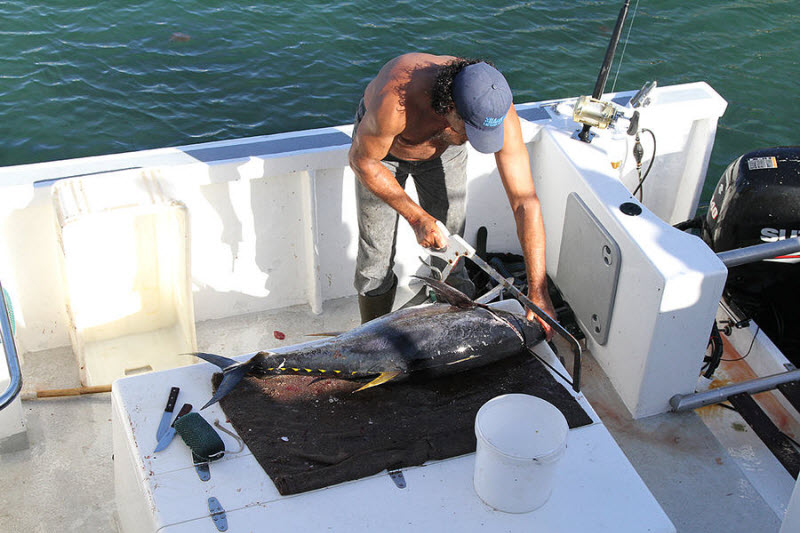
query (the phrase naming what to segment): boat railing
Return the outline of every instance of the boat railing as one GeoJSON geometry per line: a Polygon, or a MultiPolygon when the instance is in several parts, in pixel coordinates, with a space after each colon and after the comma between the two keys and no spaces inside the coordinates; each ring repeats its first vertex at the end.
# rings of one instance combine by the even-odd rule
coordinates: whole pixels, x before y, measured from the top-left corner
{"type": "Polygon", "coordinates": [[[12,327],[6,302],[2,286],[0,282],[0,330],[1,338],[10,377],[10,382],[5,392],[0,395],[0,411],[8,405],[16,398],[22,387],[22,378],[20,365],[13,334],[12,327]]]}
{"type": "Polygon", "coordinates": [[[717,255],[727,268],[731,268],[745,264],[767,259],[777,259],[800,252],[800,238],[796,237],[774,242],[759,244],[727,251],[719,252],[717,255]]]}
{"type": "MultiPolygon", "coordinates": [[[[677,412],[691,410],[709,405],[721,403],[738,394],[754,394],[772,390],[783,384],[800,381],[800,370],[793,369],[785,372],[732,384],[705,391],[686,394],[676,394],[669,400],[672,410],[677,412]]],[[[800,238],[795,237],[774,242],[763,243],[741,248],[720,252],[716,254],[728,269],[762,260],[786,258],[800,252],[800,238]]]]}

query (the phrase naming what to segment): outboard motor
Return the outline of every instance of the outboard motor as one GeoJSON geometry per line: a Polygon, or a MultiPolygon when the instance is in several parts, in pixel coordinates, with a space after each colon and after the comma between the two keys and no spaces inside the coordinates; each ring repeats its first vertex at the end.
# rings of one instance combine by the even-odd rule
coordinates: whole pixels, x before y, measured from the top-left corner
{"type": "MultiPolygon", "coordinates": [[[[755,151],[742,155],[729,165],[716,186],[703,227],[703,238],[714,251],[718,252],[800,236],[800,147],[774,147],[755,151]]],[[[741,320],[754,319],[759,326],[795,365],[800,367],[800,277],[800,254],[770,259],[730,268],[723,297],[742,313],[741,320]]]]}

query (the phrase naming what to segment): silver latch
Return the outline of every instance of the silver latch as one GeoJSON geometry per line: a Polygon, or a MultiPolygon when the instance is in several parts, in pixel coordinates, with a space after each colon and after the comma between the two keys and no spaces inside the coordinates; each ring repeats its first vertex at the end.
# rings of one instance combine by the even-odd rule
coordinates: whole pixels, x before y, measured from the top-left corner
{"type": "Polygon", "coordinates": [[[202,481],[206,482],[210,480],[210,470],[208,462],[197,462],[193,464],[199,477],[202,481]]]}
{"type": "Polygon", "coordinates": [[[208,500],[208,507],[210,515],[218,531],[227,531],[228,527],[226,515],[224,508],[221,505],[217,498],[211,496],[208,500]]]}
{"type": "Polygon", "coordinates": [[[388,472],[390,477],[395,484],[398,488],[403,489],[407,486],[402,470],[397,469],[395,470],[391,470],[388,472]]]}

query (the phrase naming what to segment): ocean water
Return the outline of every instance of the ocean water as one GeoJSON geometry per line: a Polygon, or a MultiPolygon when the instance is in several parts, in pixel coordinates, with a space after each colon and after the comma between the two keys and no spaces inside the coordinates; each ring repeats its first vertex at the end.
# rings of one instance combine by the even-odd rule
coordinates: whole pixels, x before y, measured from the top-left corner
{"type": "MultiPolygon", "coordinates": [[[[526,2],[490,0],[402,1],[350,0],[335,2],[289,0],[254,3],[228,1],[88,0],[6,0],[0,4],[0,166],[29,163],[226,139],[349,123],[362,89],[387,60],[403,52],[420,51],[490,59],[507,75],[517,103],[591,94],[622,0],[538,0],[526,2]]],[[[664,85],[705,80],[730,103],[720,123],[704,195],[706,199],[725,166],[740,153],[764,146],[798,144],[800,64],[796,37],[800,28],[800,3],[796,0],[707,0],[703,2],[633,0],[606,90],[636,90],[648,79],[664,85]]]]}

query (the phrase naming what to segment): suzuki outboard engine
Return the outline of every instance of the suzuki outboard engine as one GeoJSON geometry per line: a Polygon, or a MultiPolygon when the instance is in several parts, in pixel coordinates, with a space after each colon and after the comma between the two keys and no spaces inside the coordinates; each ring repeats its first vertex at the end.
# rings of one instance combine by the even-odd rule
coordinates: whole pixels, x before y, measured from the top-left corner
{"type": "MultiPolygon", "coordinates": [[[[777,147],[754,151],[743,155],[730,164],[720,179],[713,194],[703,229],[703,238],[715,252],[723,251],[800,236],[800,147],[777,147]]],[[[731,268],[723,297],[740,310],[743,320],[753,318],[758,325],[795,365],[800,366],[800,254],[761,261],[731,268]]]]}

